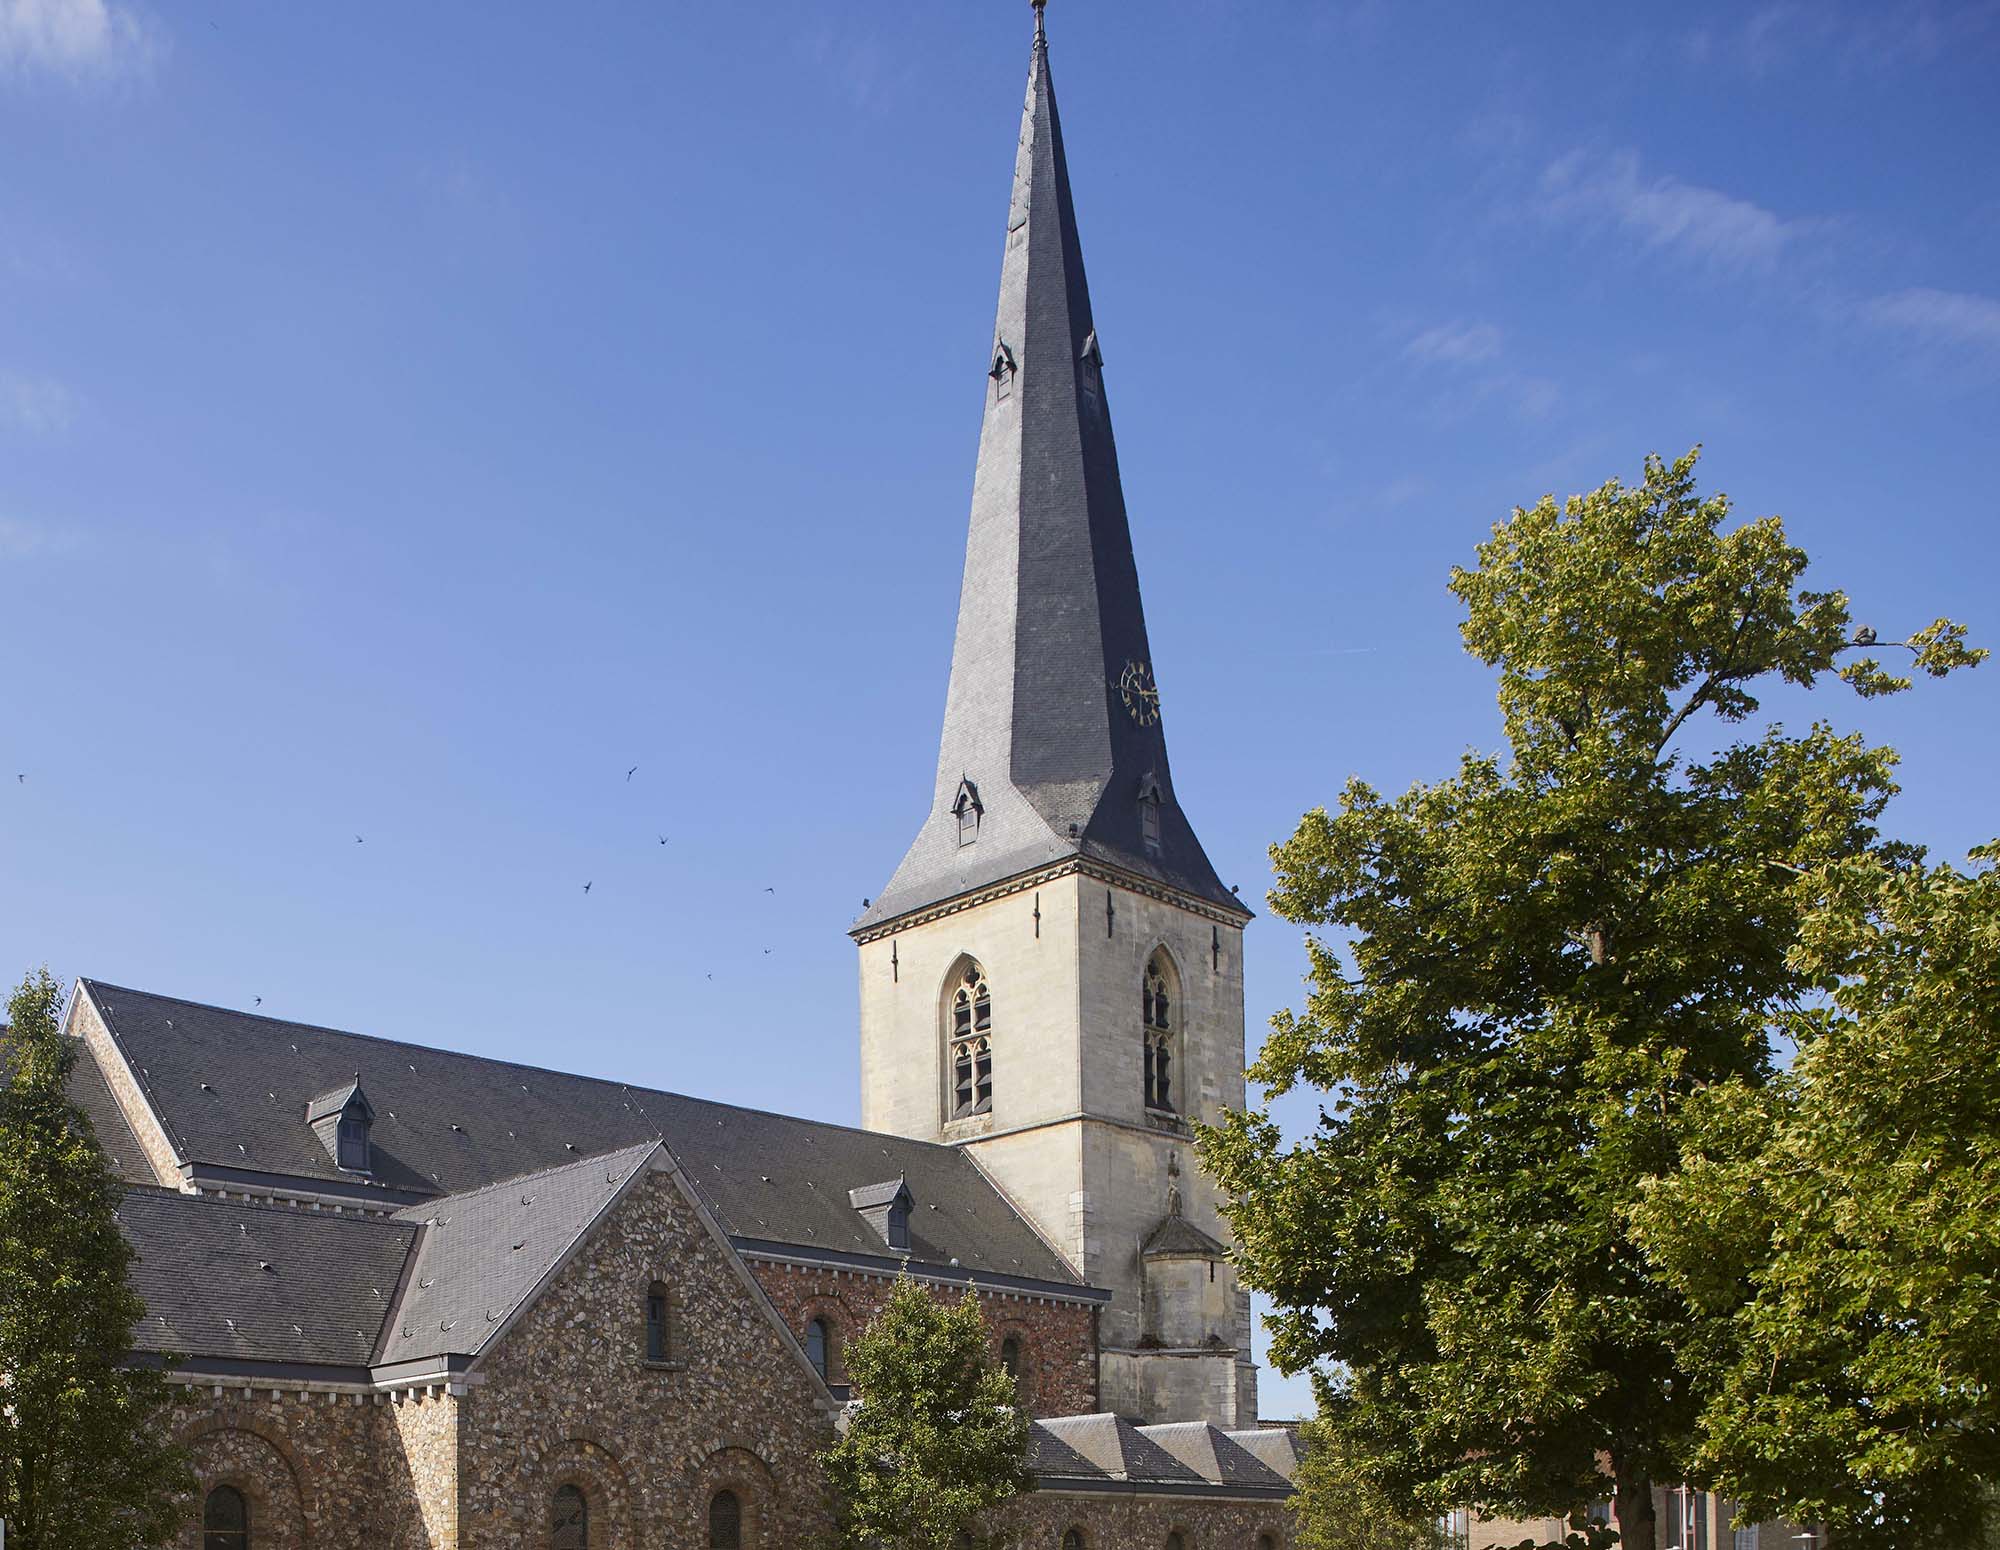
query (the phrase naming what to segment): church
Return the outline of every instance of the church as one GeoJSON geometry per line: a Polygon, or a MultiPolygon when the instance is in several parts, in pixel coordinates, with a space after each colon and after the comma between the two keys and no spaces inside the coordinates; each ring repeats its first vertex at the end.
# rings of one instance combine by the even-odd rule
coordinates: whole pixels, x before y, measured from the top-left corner
{"type": "Polygon", "coordinates": [[[811,1545],[830,1523],[817,1464],[846,1400],[842,1348],[903,1276],[946,1296],[973,1295],[1032,1416],[1035,1487],[990,1526],[1049,1550],[1275,1550],[1289,1543],[1293,1432],[1259,1425],[1248,1292],[1237,1283],[1218,1196],[1194,1159],[1193,1124],[1244,1103],[1243,904],[1218,880],[1174,789],[1038,0],[991,352],[967,376],[984,403],[963,581],[932,805],[905,856],[859,920],[861,1129],[190,1002],[88,978],[76,983],[63,1024],[80,1049],[73,1090],[126,1189],[119,1210],[147,1311],[135,1337],[141,1359],[165,1362],[199,1484],[184,1543],[192,1550],[650,1550],[811,1545]]]}

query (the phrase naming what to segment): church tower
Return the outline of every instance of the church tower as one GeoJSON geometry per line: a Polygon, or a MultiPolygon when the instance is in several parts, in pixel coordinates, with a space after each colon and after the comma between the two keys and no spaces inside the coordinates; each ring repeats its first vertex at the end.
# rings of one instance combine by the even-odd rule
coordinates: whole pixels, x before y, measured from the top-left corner
{"type": "Polygon", "coordinates": [[[985,407],[933,808],[891,881],[851,931],[860,948],[863,1124],[965,1148],[1087,1280],[1114,1293],[1100,1323],[1100,1405],[1146,1421],[1202,1419],[1234,1428],[1257,1420],[1248,1295],[1237,1287],[1216,1192],[1194,1160],[1191,1122],[1244,1103],[1242,930],[1251,915],[1219,881],[1175,796],[1108,410],[1104,353],[1093,325],[1039,3],[990,356],[978,363],[985,407]]]}

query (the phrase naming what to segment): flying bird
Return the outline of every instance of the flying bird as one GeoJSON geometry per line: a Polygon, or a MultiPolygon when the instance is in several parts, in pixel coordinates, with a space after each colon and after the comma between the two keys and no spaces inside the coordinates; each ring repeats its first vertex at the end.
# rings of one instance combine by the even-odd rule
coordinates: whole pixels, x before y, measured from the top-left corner
{"type": "Polygon", "coordinates": [[[17,774],[17,783],[25,783],[25,773],[17,774]]]}
{"type": "Polygon", "coordinates": [[[774,894],[775,890],[774,887],[766,886],[763,891],[774,894]]]}
{"type": "Polygon", "coordinates": [[[358,834],[355,837],[355,841],[358,845],[364,843],[363,837],[358,834]]]}
{"type": "Polygon", "coordinates": [[[662,834],[659,838],[659,844],[663,846],[669,843],[668,838],[662,834]]]}
{"type": "Polygon", "coordinates": [[[253,996],[253,1005],[261,1006],[262,996],[253,996]]]}
{"type": "Polygon", "coordinates": [[[636,772],[639,766],[633,766],[628,769],[626,773],[625,778],[628,783],[636,772]]]}
{"type": "Polygon", "coordinates": [[[593,885],[593,882],[586,882],[583,886],[583,890],[586,895],[590,892],[593,885]]]}

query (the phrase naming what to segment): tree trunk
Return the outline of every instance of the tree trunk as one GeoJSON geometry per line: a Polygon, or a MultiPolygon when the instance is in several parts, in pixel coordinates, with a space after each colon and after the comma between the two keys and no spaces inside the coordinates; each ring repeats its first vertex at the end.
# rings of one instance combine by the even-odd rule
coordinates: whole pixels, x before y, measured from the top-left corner
{"type": "Polygon", "coordinates": [[[1615,1503],[1619,1529],[1621,1550],[1657,1550],[1658,1538],[1651,1477],[1632,1469],[1614,1459],[1615,1503]]]}

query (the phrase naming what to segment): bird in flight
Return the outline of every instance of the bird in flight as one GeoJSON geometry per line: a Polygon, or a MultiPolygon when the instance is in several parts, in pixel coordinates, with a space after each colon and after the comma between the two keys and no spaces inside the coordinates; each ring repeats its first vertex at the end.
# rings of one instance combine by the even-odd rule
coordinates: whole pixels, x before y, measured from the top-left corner
{"type": "Polygon", "coordinates": [[[774,894],[775,890],[774,887],[766,886],[763,891],[774,894]]]}
{"type": "Polygon", "coordinates": [[[639,766],[631,766],[626,773],[625,778],[628,783],[636,772],[639,766]]]}
{"type": "Polygon", "coordinates": [[[358,834],[355,837],[355,841],[358,845],[364,843],[363,837],[358,834]]]}
{"type": "Polygon", "coordinates": [[[593,882],[586,882],[583,886],[583,890],[586,895],[590,892],[593,885],[593,882]]]}
{"type": "Polygon", "coordinates": [[[669,843],[668,838],[662,834],[659,838],[659,844],[663,846],[669,843]]]}
{"type": "Polygon", "coordinates": [[[24,775],[17,775],[13,778],[25,786],[28,782],[28,777],[24,775]]]}
{"type": "Polygon", "coordinates": [[[260,995],[253,997],[253,1005],[261,1006],[262,999],[260,995]]]}

